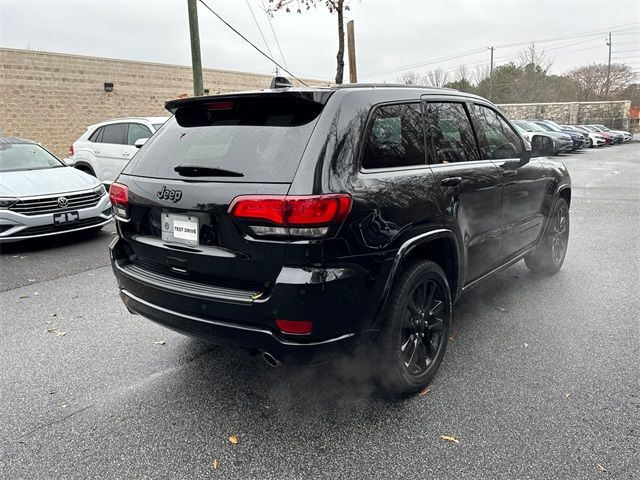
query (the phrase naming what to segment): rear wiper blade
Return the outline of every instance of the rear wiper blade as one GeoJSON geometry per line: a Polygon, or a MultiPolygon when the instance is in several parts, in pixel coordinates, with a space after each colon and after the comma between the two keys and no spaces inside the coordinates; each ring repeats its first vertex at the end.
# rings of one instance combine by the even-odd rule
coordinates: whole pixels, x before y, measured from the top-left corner
{"type": "Polygon", "coordinates": [[[175,172],[182,176],[195,177],[244,177],[244,173],[217,168],[199,166],[179,165],[174,168],[175,172]]]}

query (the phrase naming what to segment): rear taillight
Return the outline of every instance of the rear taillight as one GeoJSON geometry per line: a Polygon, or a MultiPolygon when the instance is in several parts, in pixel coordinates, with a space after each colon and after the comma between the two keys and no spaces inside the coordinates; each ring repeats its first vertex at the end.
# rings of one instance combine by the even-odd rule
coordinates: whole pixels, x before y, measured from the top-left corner
{"type": "Polygon", "coordinates": [[[115,215],[120,218],[124,219],[128,219],[128,186],[120,184],[114,182],[110,185],[109,190],[109,196],[113,209],[115,215]]]}
{"type": "Polygon", "coordinates": [[[69,157],[73,157],[74,153],[74,148],[73,144],[71,145],[70,145],[68,153],[69,155],[69,157]]]}
{"type": "Polygon", "coordinates": [[[351,196],[346,194],[328,195],[292,196],[253,195],[239,196],[234,199],[229,208],[229,213],[236,218],[246,220],[255,220],[272,224],[270,225],[253,225],[249,227],[256,235],[266,236],[320,237],[326,235],[329,230],[330,226],[341,223],[346,217],[351,209],[352,201],[351,196]]]}

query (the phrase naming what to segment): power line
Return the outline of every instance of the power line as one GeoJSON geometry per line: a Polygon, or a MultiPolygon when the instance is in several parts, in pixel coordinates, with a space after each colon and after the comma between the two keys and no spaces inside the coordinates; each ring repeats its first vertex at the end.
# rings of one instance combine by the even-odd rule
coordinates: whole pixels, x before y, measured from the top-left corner
{"type": "Polygon", "coordinates": [[[308,85],[303,81],[290,72],[287,68],[283,67],[271,57],[258,47],[246,37],[225,20],[216,12],[210,7],[206,4],[204,0],[199,0],[202,4],[222,22],[245,41],[249,44],[262,55],[268,59],[303,85],[308,87],[308,85]]]}
{"type": "MultiPolygon", "coordinates": [[[[599,36],[609,32],[613,32],[619,34],[623,34],[618,32],[636,31],[640,26],[636,23],[630,23],[621,25],[578,33],[577,34],[565,35],[532,41],[498,45],[494,48],[507,48],[526,45],[533,43],[537,44],[541,43],[558,42],[564,40],[574,40],[594,36],[599,36]]],[[[369,77],[394,73],[409,69],[422,67],[459,58],[478,54],[486,50],[480,48],[445,57],[436,58],[422,62],[366,73],[362,77],[369,77]]],[[[582,43],[585,40],[581,40],[575,43],[582,43]]]]}
{"type": "Polygon", "coordinates": [[[270,56],[273,56],[268,43],[256,18],[252,8],[249,2],[249,0],[245,0],[246,3],[251,13],[251,15],[263,40],[268,51],[270,56]]]}
{"type": "Polygon", "coordinates": [[[275,40],[282,59],[284,65],[288,67],[282,50],[277,36],[274,28],[272,24],[271,17],[268,12],[264,3],[264,0],[262,0],[262,5],[266,15],[273,35],[275,40]]]}

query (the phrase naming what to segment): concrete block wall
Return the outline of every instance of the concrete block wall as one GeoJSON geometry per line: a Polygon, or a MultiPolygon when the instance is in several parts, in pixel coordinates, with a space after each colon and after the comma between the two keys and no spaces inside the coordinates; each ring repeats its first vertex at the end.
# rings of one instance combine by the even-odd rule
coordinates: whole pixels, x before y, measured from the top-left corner
{"type": "MultiPolygon", "coordinates": [[[[193,93],[191,67],[21,50],[0,48],[0,135],[13,135],[37,141],[61,158],[66,157],[70,145],[85,131],[87,126],[113,118],[132,116],[164,116],[169,114],[164,108],[164,101],[193,93]],[[113,92],[104,92],[104,82],[114,83],[113,92]]],[[[213,93],[261,89],[269,86],[272,76],[204,68],[203,74],[204,86],[213,93]]],[[[318,80],[303,79],[306,83],[314,85],[328,84],[318,80]]]]}
{"type": "Polygon", "coordinates": [[[631,101],[601,101],[597,102],[573,102],[551,103],[521,104],[506,104],[498,105],[508,118],[515,119],[532,119],[539,118],[552,120],[560,124],[576,125],[585,124],[603,124],[609,128],[629,130],[629,113],[631,106],[631,101]]]}

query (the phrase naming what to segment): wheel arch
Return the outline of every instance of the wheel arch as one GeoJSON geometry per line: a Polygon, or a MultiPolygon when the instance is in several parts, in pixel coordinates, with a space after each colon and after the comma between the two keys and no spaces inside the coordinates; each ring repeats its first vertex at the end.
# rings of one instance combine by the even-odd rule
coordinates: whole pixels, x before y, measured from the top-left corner
{"type": "Polygon", "coordinates": [[[94,176],[96,176],[95,171],[90,163],[89,163],[85,161],[78,161],[74,164],[74,168],[75,168],[79,170],[84,171],[94,176]]]}
{"type": "Polygon", "coordinates": [[[446,274],[452,297],[455,301],[461,292],[463,276],[462,272],[463,258],[458,240],[454,232],[448,229],[437,229],[432,231],[418,235],[406,241],[399,249],[395,257],[378,306],[375,324],[380,326],[386,315],[389,295],[400,274],[407,265],[416,260],[429,260],[439,265],[446,274]]]}

